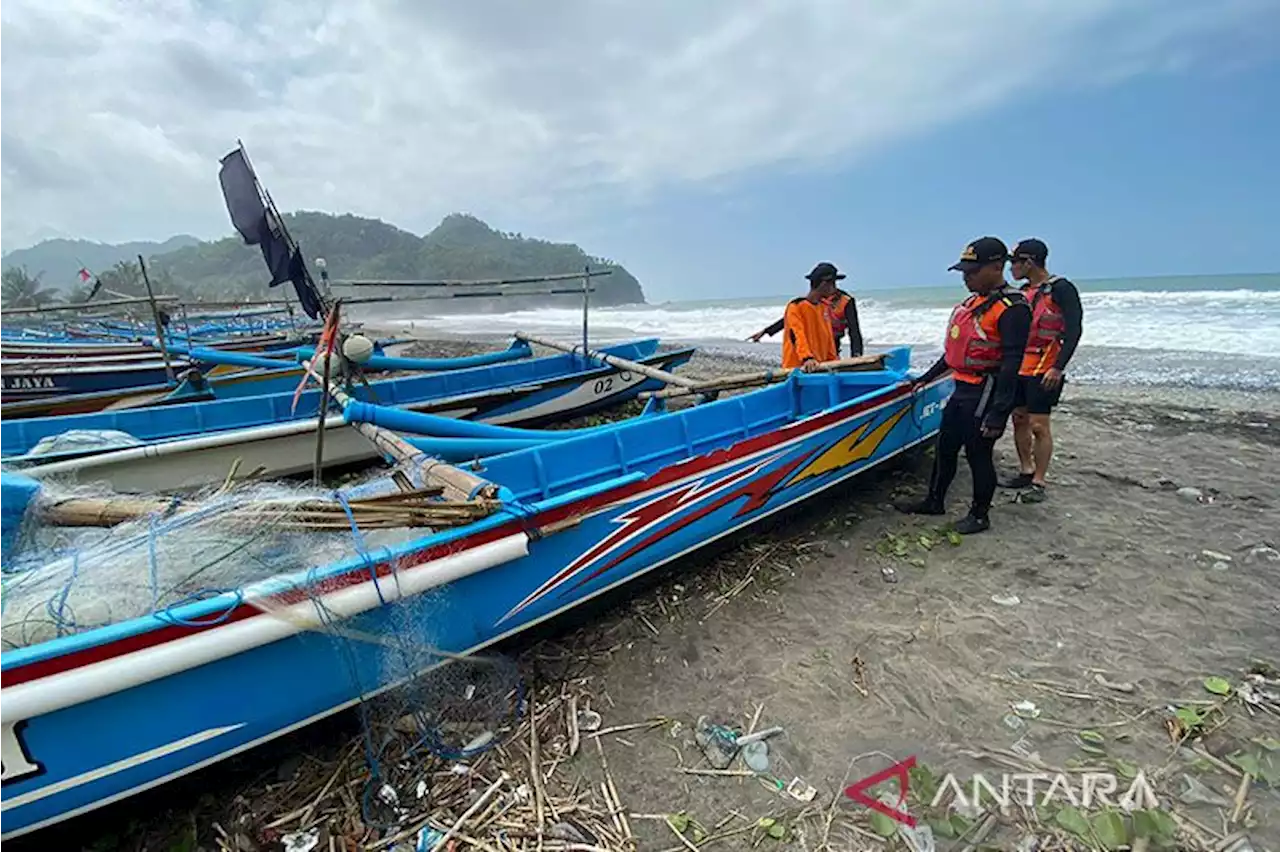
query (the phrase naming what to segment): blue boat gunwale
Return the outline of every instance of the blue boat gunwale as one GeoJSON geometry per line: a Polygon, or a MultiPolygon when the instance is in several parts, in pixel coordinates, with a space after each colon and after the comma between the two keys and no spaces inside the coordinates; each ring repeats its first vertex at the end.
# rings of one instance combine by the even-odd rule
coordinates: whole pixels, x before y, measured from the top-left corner
{"type": "MultiPolygon", "coordinates": [[[[893,370],[843,374],[791,375],[786,381],[767,388],[654,417],[641,417],[599,427],[599,433],[579,436],[554,445],[559,448],[605,441],[624,432],[659,428],[670,421],[685,424],[691,416],[712,417],[703,411],[727,411],[731,405],[742,410],[743,397],[758,395],[790,396],[792,404],[784,426],[768,426],[768,422],[750,423],[734,438],[727,432],[701,438],[700,443],[719,442],[699,452],[683,455],[677,464],[689,464],[717,453],[727,454],[738,444],[775,431],[799,431],[815,418],[824,417],[837,421],[852,408],[872,410],[880,406],[866,406],[881,397],[886,405],[901,395],[905,373],[893,370]],[[865,392],[833,406],[819,407],[803,415],[794,410],[805,386],[832,387],[843,379],[849,384],[873,384],[866,379],[882,379],[865,392]]],[[[510,526],[512,535],[526,530],[538,515],[561,515],[569,507],[648,479],[654,474],[625,469],[642,461],[620,458],[617,473],[598,470],[561,479],[562,487],[593,475],[597,480],[550,494],[550,486],[542,482],[543,497],[525,503],[514,489],[496,479],[506,495],[514,496],[514,509],[503,509],[470,524],[433,533],[401,543],[386,545],[334,562],[274,575],[247,585],[256,591],[286,592],[355,572],[367,572],[380,583],[387,576],[376,572],[377,567],[510,526]]],[[[217,628],[218,624],[193,625],[226,614],[246,602],[243,587],[207,598],[184,603],[91,630],[0,653],[0,671],[5,672],[174,626],[191,626],[196,631],[217,628]]],[[[486,468],[510,459],[527,457],[545,474],[540,458],[551,448],[534,447],[488,458],[486,468]]],[[[588,516],[608,506],[608,502],[589,508],[588,516]]],[[[685,476],[705,475],[706,470],[695,470],[685,476]]],[[[733,463],[746,462],[750,457],[725,460],[733,463]]],[[[674,487],[679,479],[659,487],[674,487]]],[[[548,523],[561,518],[544,518],[548,523]]],[[[784,435],[780,442],[792,440],[784,435]]]]}
{"type": "MultiPolygon", "coordinates": [[[[320,392],[313,388],[302,393],[295,413],[287,417],[275,411],[276,407],[292,403],[292,393],[279,392],[209,401],[198,401],[161,407],[16,419],[0,423],[0,452],[5,461],[23,459],[40,438],[78,428],[116,429],[149,419],[162,423],[177,424],[187,418],[220,427],[181,431],[175,426],[157,427],[148,435],[134,435],[146,444],[197,434],[212,434],[316,416],[320,392]],[[263,418],[260,413],[264,399],[270,399],[273,409],[271,418],[263,418]],[[20,452],[6,452],[6,444],[23,447],[20,452]]],[[[394,397],[396,388],[408,388],[411,382],[427,387],[440,384],[439,397],[501,387],[509,383],[545,382],[570,376],[583,379],[615,371],[609,366],[593,366],[583,370],[580,355],[560,354],[448,372],[389,378],[371,382],[368,389],[358,388],[355,395],[359,398],[379,398],[379,392],[394,397]],[[462,389],[470,380],[476,380],[477,387],[462,389]]],[[[606,352],[623,353],[635,357],[648,357],[657,352],[660,341],[656,338],[645,338],[604,347],[606,352]]],[[[424,392],[422,401],[434,398],[424,392]]]]}

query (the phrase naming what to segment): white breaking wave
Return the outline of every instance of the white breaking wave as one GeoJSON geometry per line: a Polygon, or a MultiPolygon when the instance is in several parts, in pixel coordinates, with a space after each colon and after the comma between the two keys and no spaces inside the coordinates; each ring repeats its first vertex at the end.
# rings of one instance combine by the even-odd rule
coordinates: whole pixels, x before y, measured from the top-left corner
{"type": "MultiPolygon", "coordinates": [[[[1234,354],[1280,357],[1280,291],[1112,291],[1082,294],[1085,316],[1082,346],[1234,354]]],[[[591,309],[590,330],[592,340],[616,340],[639,336],[658,336],[669,342],[741,341],[781,317],[786,300],[773,304],[739,301],[591,309]]],[[[940,348],[950,308],[923,300],[912,305],[909,290],[889,299],[868,296],[857,299],[865,341],[874,345],[908,344],[940,348]]],[[[577,309],[550,308],[493,314],[454,314],[414,319],[415,327],[461,334],[483,332],[506,333],[517,329],[572,340],[581,336],[582,314],[577,309]]]]}

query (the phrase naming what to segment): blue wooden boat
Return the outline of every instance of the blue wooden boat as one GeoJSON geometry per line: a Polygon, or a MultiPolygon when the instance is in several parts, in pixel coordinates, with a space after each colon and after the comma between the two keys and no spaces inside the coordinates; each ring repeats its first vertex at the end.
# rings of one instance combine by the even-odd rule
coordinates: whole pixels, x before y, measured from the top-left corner
{"type": "MultiPolygon", "coordinates": [[[[169,372],[162,357],[150,346],[137,342],[115,349],[109,344],[97,342],[86,348],[77,348],[7,351],[0,365],[0,379],[6,400],[17,401],[61,396],[118,392],[163,385],[169,383],[169,372]]],[[[244,342],[227,341],[221,344],[229,351],[268,353],[296,348],[299,341],[281,335],[244,342]]],[[[213,375],[230,369],[195,358],[179,355],[169,360],[175,374],[194,367],[213,375]]]]}
{"type": "MultiPolygon", "coordinates": [[[[314,354],[314,347],[297,347],[261,353],[214,350],[206,347],[192,347],[178,350],[178,354],[207,370],[211,366],[229,371],[185,379],[175,384],[168,383],[92,393],[40,397],[5,403],[0,409],[3,418],[46,417],[210,401],[293,392],[305,374],[301,367],[291,365],[314,354]]],[[[532,357],[529,344],[516,340],[507,349],[471,356],[448,358],[404,358],[382,354],[391,348],[406,345],[402,340],[375,341],[375,354],[363,367],[371,372],[432,372],[458,370],[532,357]]]]}
{"type": "MultiPolygon", "coordinates": [[[[383,646],[326,633],[319,612],[359,635],[393,637],[411,623],[420,641],[443,654],[469,654],[534,626],[775,513],[817,495],[925,441],[937,431],[950,377],[913,390],[905,380],[905,353],[896,353],[887,370],[841,375],[793,375],[784,383],[684,410],[602,427],[564,440],[489,458],[475,472],[500,504],[483,520],[363,551],[327,565],[291,564],[265,579],[213,597],[0,654],[0,719],[4,742],[3,823],[6,840],[177,778],[350,706],[398,683],[383,646]]],[[[439,655],[422,666],[445,664],[439,655]]]]}
{"type": "MultiPolygon", "coordinates": [[[[185,489],[223,481],[234,467],[236,477],[282,477],[311,471],[314,461],[320,390],[306,390],[295,406],[292,389],[285,393],[146,409],[0,422],[0,453],[7,468],[22,469],[35,478],[54,476],[101,482],[122,493],[154,493],[185,489]],[[122,432],[139,442],[133,445],[56,454],[29,455],[39,440],[74,430],[122,432]]],[[[538,425],[616,405],[660,384],[647,377],[606,366],[585,366],[580,356],[565,354],[456,371],[375,381],[351,391],[357,399],[454,418],[480,420],[488,423],[538,425]]],[[[336,413],[325,419],[324,466],[336,468],[365,463],[377,457],[372,446],[336,413]]],[[[653,338],[606,348],[606,353],[666,370],[677,368],[692,356],[693,348],[657,353],[658,340],[653,338]]]]}

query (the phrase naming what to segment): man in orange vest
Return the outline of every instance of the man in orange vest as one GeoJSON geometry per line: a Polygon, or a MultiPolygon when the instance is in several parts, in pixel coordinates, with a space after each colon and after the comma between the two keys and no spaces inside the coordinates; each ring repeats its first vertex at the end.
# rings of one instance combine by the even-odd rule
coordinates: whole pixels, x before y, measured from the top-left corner
{"type": "Polygon", "coordinates": [[[969,244],[950,270],[962,272],[970,296],[954,309],[948,324],[943,355],[925,374],[913,381],[913,386],[928,384],[951,370],[956,386],[944,409],[937,439],[928,495],[924,500],[899,508],[913,514],[944,515],[946,494],[956,472],[959,450],[964,449],[973,480],[973,497],[968,513],[954,525],[960,534],[974,534],[990,529],[988,514],[997,484],[993,450],[1014,405],[1017,380],[1030,324],[1030,309],[1021,293],[1006,283],[1003,269],[1009,253],[1005,244],[995,237],[983,237],[969,244]]]}
{"type": "Polygon", "coordinates": [[[1027,490],[1020,496],[1021,502],[1042,502],[1045,498],[1046,473],[1053,453],[1050,412],[1060,399],[1066,367],[1082,336],[1082,307],[1077,289],[1069,279],[1050,274],[1046,267],[1048,247],[1042,240],[1032,238],[1020,241],[1012,252],[1011,269],[1014,279],[1027,282],[1021,289],[1031,308],[1032,318],[1027,345],[1019,372],[1019,381],[1013,414],[1014,437],[1021,473],[1003,483],[1007,487],[1027,490]]]}
{"type": "MultiPolygon", "coordinates": [[[[824,300],[823,304],[828,314],[835,342],[836,356],[840,357],[843,340],[846,333],[849,337],[851,358],[861,356],[864,351],[864,343],[861,331],[855,298],[837,286],[832,296],[824,300]]],[[[784,328],[785,317],[778,320],[748,338],[752,342],[758,342],[764,336],[772,336],[784,328]]],[[[838,279],[844,279],[844,274],[838,274],[838,279]]]]}
{"type": "Polygon", "coordinates": [[[793,300],[787,305],[784,315],[782,366],[787,369],[798,368],[806,372],[813,372],[821,362],[835,360],[837,356],[830,320],[824,303],[834,295],[837,280],[844,277],[833,264],[824,262],[816,265],[806,277],[810,283],[808,295],[793,300]]]}

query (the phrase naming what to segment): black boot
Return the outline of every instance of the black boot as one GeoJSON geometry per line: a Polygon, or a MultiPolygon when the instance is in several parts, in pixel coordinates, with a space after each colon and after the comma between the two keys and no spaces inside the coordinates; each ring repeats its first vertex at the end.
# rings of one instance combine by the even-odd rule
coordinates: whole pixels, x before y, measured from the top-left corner
{"type": "Polygon", "coordinates": [[[902,512],[907,514],[928,515],[942,515],[946,513],[942,501],[930,496],[921,500],[907,503],[895,504],[895,508],[902,512]]]}
{"type": "Polygon", "coordinates": [[[988,517],[984,514],[979,516],[971,512],[955,523],[954,528],[956,532],[962,535],[968,535],[980,533],[989,529],[990,525],[988,517]]]}

